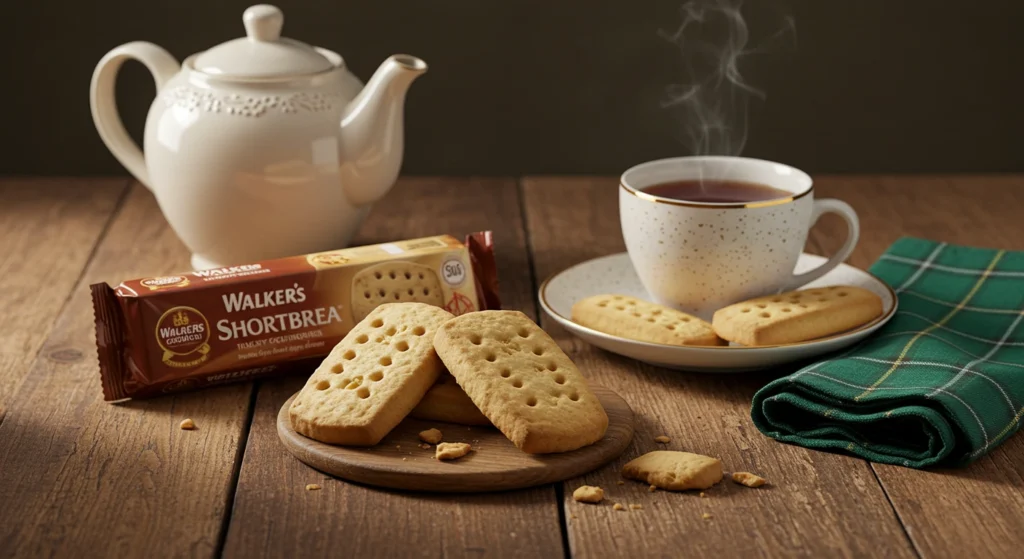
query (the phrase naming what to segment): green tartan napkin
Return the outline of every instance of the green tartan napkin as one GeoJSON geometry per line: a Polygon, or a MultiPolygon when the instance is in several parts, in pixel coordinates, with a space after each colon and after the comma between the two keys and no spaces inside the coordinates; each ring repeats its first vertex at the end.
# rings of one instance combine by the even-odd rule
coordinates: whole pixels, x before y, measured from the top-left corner
{"type": "Polygon", "coordinates": [[[877,462],[914,467],[965,465],[985,454],[1020,429],[1024,406],[1024,253],[958,246],[905,237],[893,244],[869,270],[892,286],[899,296],[898,312],[884,328],[846,352],[808,366],[791,375],[771,382],[755,395],[752,404],[752,420],[763,433],[778,440],[812,448],[846,452],[877,462]]]}

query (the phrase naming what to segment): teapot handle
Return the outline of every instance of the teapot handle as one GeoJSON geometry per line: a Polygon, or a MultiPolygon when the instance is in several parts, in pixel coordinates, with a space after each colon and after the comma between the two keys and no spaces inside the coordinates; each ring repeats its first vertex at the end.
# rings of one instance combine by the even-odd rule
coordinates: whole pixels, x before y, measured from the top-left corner
{"type": "Polygon", "coordinates": [[[103,142],[121,164],[137,179],[148,188],[152,189],[142,151],[126,131],[118,112],[115,96],[115,85],[118,72],[123,63],[130,59],[136,59],[143,63],[153,75],[158,95],[162,87],[180,70],[180,65],[167,51],[156,45],[146,42],[132,42],[120,46],[107,53],[99,62],[93,73],[90,89],[90,103],[94,123],[103,142]]]}

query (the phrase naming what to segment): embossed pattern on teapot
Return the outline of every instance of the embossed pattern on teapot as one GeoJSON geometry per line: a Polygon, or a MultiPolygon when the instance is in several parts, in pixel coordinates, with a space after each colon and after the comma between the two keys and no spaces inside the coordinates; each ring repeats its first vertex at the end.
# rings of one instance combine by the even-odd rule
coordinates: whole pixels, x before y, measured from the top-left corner
{"type": "Polygon", "coordinates": [[[427,69],[422,59],[400,54],[388,58],[365,85],[348,70],[339,54],[280,36],[284,15],[274,6],[256,5],[244,11],[245,37],[232,40],[186,58],[181,65],[164,49],[147,42],[128,43],[112,50],[100,61],[93,75],[90,99],[94,121],[103,141],[127,170],[152,191],[172,228],[193,253],[192,266],[202,269],[347,246],[371,206],[391,188],[399,173],[403,152],[403,109],[407,87],[427,69]],[[114,97],[114,85],[119,67],[130,58],[140,61],[152,72],[158,89],[146,121],[143,150],[133,142],[122,125],[114,97]]]}

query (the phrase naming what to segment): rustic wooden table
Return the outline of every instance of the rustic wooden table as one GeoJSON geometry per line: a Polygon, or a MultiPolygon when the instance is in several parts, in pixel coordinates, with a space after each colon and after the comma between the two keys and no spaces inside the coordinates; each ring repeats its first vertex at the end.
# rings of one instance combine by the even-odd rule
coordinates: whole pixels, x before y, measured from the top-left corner
{"type": "MultiPolygon", "coordinates": [[[[619,392],[637,412],[637,435],[624,456],[607,467],[566,483],[513,492],[471,495],[411,494],[375,489],[329,478],[293,459],[278,441],[274,422],[278,408],[305,380],[301,375],[117,405],[101,401],[88,285],[188,269],[188,253],[164,220],[150,192],[123,179],[1,179],[0,190],[0,556],[208,557],[404,556],[828,556],[1019,557],[1024,546],[1024,437],[1018,435],[968,468],[952,471],[916,471],[777,443],[759,434],[748,417],[751,394],[768,380],[784,372],[716,376],[660,370],[598,350],[566,334],[538,311],[534,290],[545,277],[582,260],[622,250],[614,178],[534,177],[522,179],[404,179],[375,210],[355,241],[359,244],[449,232],[495,231],[503,302],[540,320],[590,378],[619,392]],[[639,484],[615,485],[624,460],[655,448],[654,435],[670,434],[672,447],[718,456],[731,468],[760,472],[772,486],[753,491],[726,482],[708,491],[705,499],[693,494],[650,493],[639,484]],[[643,510],[624,512],[572,502],[571,490],[583,483],[604,486],[617,502],[643,504],[643,510]],[[182,418],[192,417],[200,427],[191,433],[177,428],[182,418]],[[306,483],[320,483],[322,491],[305,491],[306,483]]],[[[849,263],[866,268],[901,234],[1016,250],[1024,249],[1024,176],[902,177],[818,177],[818,197],[842,197],[862,216],[862,238],[849,263]]],[[[827,254],[840,246],[843,224],[827,218],[814,231],[807,250],[827,254]]]]}

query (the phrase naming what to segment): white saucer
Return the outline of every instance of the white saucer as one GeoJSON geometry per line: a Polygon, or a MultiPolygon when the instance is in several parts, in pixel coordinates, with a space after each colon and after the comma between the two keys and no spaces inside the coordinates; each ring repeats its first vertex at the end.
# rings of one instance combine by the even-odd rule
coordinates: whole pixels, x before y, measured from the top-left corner
{"type": "MultiPolygon", "coordinates": [[[[544,281],[539,290],[539,299],[544,310],[563,327],[584,340],[602,349],[654,365],[675,369],[709,372],[734,372],[762,369],[818,356],[847,347],[863,339],[886,323],[896,313],[897,295],[888,285],[868,272],[843,264],[805,287],[809,288],[836,285],[852,285],[867,289],[882,297],[883,315],[871,322],[848,332],[805,342],[765,347],[724,346],[715,347],[676,346],[643,342],[603,333],[574,323],[571,319],[571,307],[575,302],[588,296],[607,293],[621,294],[651,300],[636,274],[627,253],[620,253],[586,261],[556,274],[544,281]]],[[[824,257],[803,253],[796,267],[797,273],[815,268],[825,262],[824,257]]]]}

